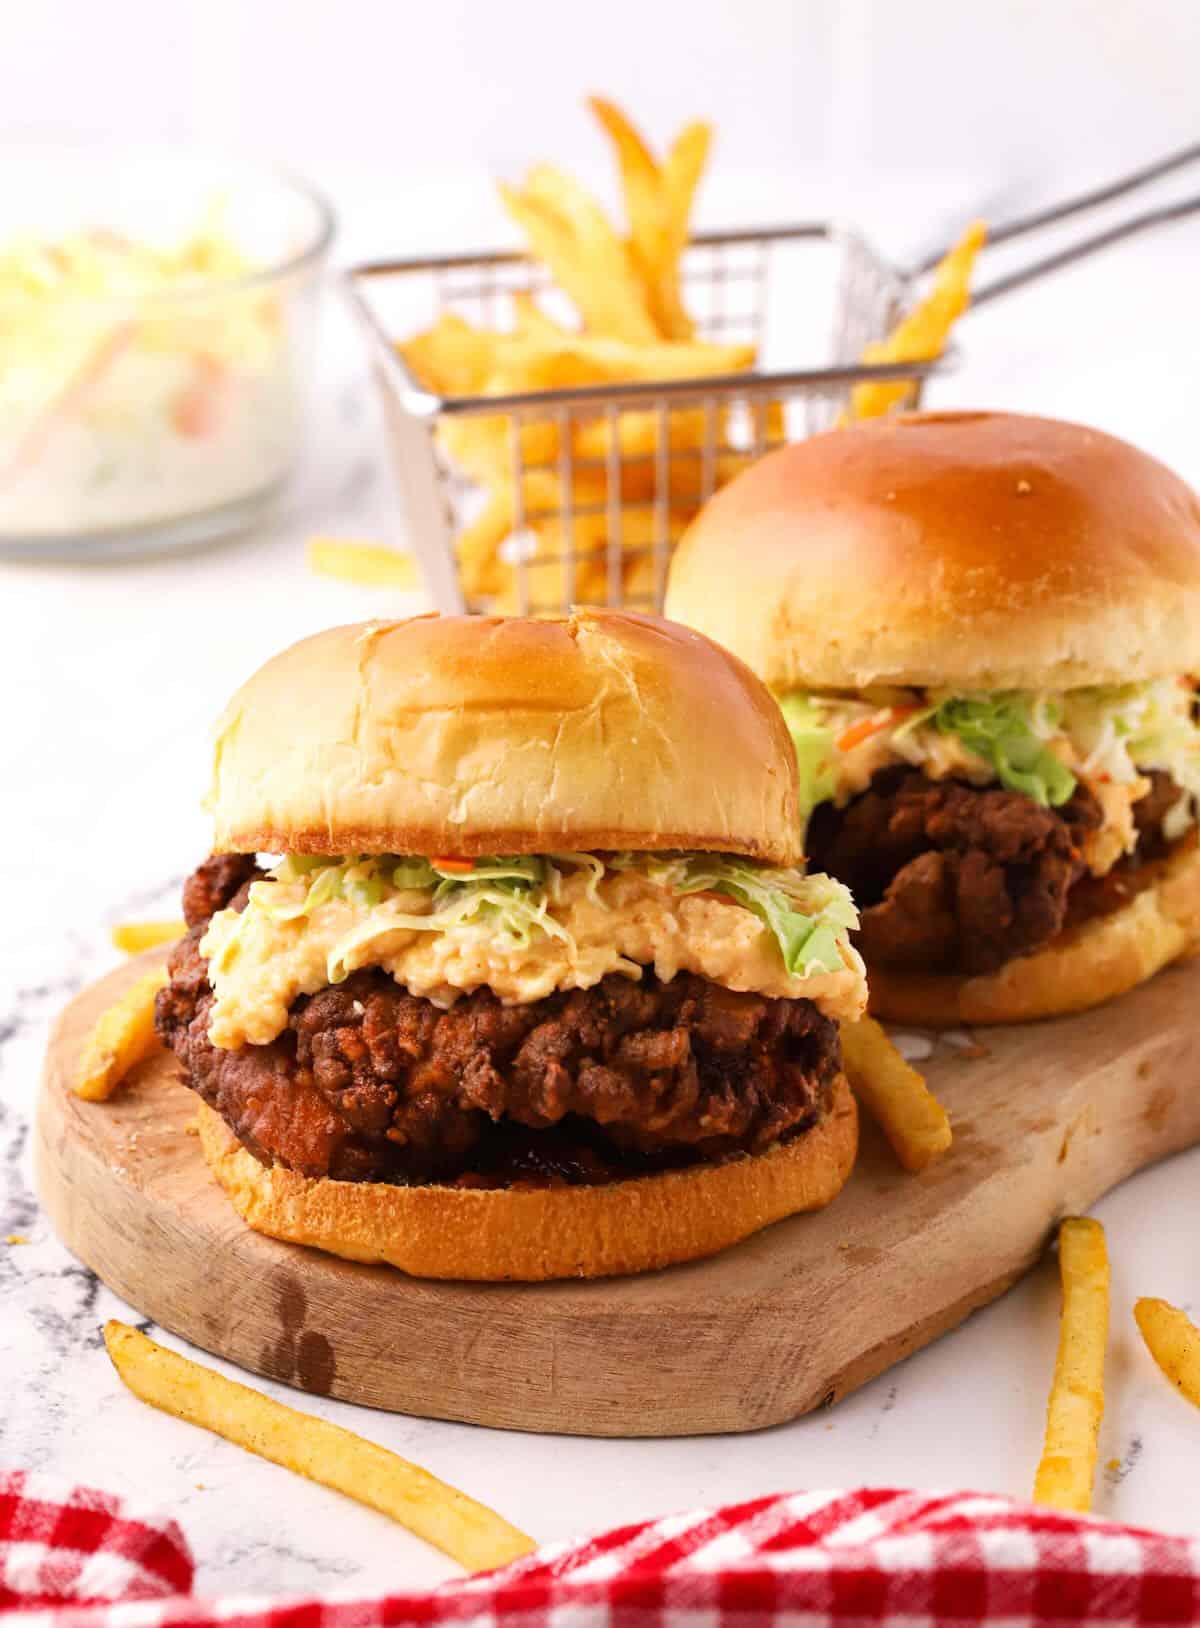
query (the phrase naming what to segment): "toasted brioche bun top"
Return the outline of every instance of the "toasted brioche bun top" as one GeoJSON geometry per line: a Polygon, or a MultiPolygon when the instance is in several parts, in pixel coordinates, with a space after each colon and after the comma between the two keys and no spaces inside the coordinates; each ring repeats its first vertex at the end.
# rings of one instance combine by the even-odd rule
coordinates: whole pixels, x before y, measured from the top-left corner
{"type": "Polygon", "coordinates": [[[831,431],[772,453],[715,495],[682,539],[672,564],[665,613],[720,640],[776,689],[859,690],[878,684],[975,690],[1056,688],[1141,680],[1200,669],[1200,497],[1163,465],[1119,439],[1073,424],[1010,413],[917,414],[831,431]]]}
{"type": "Polygon", "coordinates": [[[767,690],[739,660],[695,633],[646,615],[582,612],[561,620],[429,617],[337,627],[300,642],[269,661],[236,694],[218,725],[210,806],[218,849],[250,852],[395,853],[468,856],[566,850],[683,848],[734,852],[789,866],[800,858],[797,788],[792,748],[781,715],[767,690]]]}

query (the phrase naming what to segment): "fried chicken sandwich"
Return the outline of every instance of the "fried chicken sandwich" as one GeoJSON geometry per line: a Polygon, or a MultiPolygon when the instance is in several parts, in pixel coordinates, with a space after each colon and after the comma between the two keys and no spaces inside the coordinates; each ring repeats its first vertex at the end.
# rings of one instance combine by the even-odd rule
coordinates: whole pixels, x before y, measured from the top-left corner
{"type": "Polygon", "coordinates": [[[1016,1021],[1083,1009],[1125,992],[1193,948],[1200,936],[1200,741],[1195,674],[1200,673],[1200,498],[1165,467],[1121,440],[1074,424],[1009,414],[920,414],[833,431],[772,454],[717,494],[682,541],[672,566],[666,613],[720,641],[749,664],[777,694],[793,734],[803,786],[809,862],[850,885],[861,911],[860,945],[870,973],[872,1009],[885,1018],[935,1024],[1016,1021]]]}
{"type": "Polygon", "coordinates": [[[213,1172],[249,1225],[282,1238],[431,1277],[530,1280],[636,1271],[711,1254],[786,1216],[829,1203],[847,1179],[857,1148],[857,1117],[841,1069],[838,1020],[855,1020],[866,1003],[862,964],[848,937],[857,919],[843,885],[801,872],[796,766],[786,727],[770,695],[741,663],[696,633],[636,614],[584,613],[558,621],[430,617],[331,629],[284,651],[246,682],[219,723],[211,801],[217,850],[185,884],[188,934],[174,952],[156,1023],[201,1101],[201,1146],[213,1172]]]}

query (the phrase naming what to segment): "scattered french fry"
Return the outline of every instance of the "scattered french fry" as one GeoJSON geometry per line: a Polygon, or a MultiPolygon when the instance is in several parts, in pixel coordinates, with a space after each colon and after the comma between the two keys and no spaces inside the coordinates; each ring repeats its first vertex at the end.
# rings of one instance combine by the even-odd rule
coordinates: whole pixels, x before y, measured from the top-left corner
{"type": "Polygon", "coordinates": [[[111,930],[111,940],[114,947],[128,954],[136,954],[166,943],[174,943],[187,932],[187,925],[182,919],[132,921],[119,923],[111,930]]]}
{"type": "MultiPolygon", "coordinates": [[[[972,223],[935,269],[930,292],[900,322],[889,337],[865,348],[862,361],[876,364],[932,361],[941,355],[953,327],[969,305],[970,282],[976,258],[986,242],[987,228],[982,220],[972,223]]],[[[850,418],[856,420],[883,415],[912,398],[912,384],[908,380],[859,384],[852,393],[850,418]]]]}
{"type": "Polygon", "coordinates": [[[141,1400],[175,1417],[210,1431],[233,1444],[379,1511],[451,1557],[470,1573],[500,1566],[534,1550],[534,1541],[487,1508],[412,1463],[343,1428],[291,1408],[160,1345],[126,1324],[111,1320],[103,1326],[106,1349],[122,1382],[141,1400]]]}
{"type": "Polygon", "coordinates": [[[1104,1410],[1104,1369],[1109,1320],[1110,1270],[1104,1231],[1099,1222],[1086,1218],[1068,1218],[1059,1231],[1059,1257],[1062,1282],[1062,1308],[1058,1349],[1048,1406],[1044,1450],[1036,1475],[1033,1497],[1037,1504],[1068,1512],[1085,1513],[1090,1509],[1098,1449],[1098,1437],[1104,1410]]]}
{"type": "Polygon", "coordinates": [[[1200,1331],[1184,1312],[1163,1300],[1155,1298],[1141,1298],[1136,1302],[1134,1314],[1138,1327],[1153,1358],[1172,1385],[1194,1405],[1200,1406],[1200,1331]]]}
{"type": "Polygon", "coordinates": [[[110,1097],[133,1067],[149,1055],[159,1045],[154,1026],[154,998],[167,981],[165,968],[155,968],[138,979],[115,1004],[103,1013],[84,1045],[74,1086],[75,1094],[87,1101],[102,1101],[110,1097]]]}
{"type": "Polygon", "coordinates": [[[404,590],[416,589],[420,585],[415,561],[411,555],[379,545],[329,537],[314,537],[307,542],[306,558],[309,569],[316,573],[352,583],[370,586],[386,586],[404,590]]]}
{"type": "Polygon", "coordinates": [[[946,1153],[952,1142],[952,1130],[945,1109],[929,1090],[922,1076],[903,1058],[879,1023],[865,1016],[856,1023],[842,1025],[841,1034],[844,1067],[853,1091],[880,1127],[904,1169],[918,1173],[946,1153]]]}

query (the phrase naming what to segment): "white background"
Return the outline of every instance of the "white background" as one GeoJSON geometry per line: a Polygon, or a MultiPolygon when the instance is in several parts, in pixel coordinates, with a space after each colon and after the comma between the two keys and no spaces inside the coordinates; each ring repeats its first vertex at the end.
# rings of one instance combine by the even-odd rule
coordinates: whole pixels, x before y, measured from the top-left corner
{"type": "Polygon", "coordinates": [[[5,6],[0,88],[0,133],[65,130],[103,139],[231,144],[288,161],[335,190],[348,174],[371,170],[392,198],[395,249],[435,241],[466,226],[494,236],[499,219],[463,219],[457,208],[462,178],[510,171],[541,155],[600,170],[600,146],[579,106],[583,94],[599,89],[628,103],[660,139],[688,116],[710,116],[720,130],[717,174],[707,200],[726,220],[743,210],[785,219],[836,203],[850,214],[881,177],[944,176],[947,206],[990,197],[1019,201],[1048,187],[1120,168],[1190,138],[1195,131],[1200,9],[1189,0],[784,0],[505,0],[195,0],[43,0],[5,6]],[[438,210],[423,206],[435,176],[451,193],[438,210]]]}
{"type": "MultiPolygon", "coordinates": [[[[712,117],[720,139],[700,213],[712,225],[837,213],[862,218],[896,257],[920,252],[980,210],[996,219],[1141,162],[1196,135],[1200,8],[1190,0],[1078,0],[671,3],[386,3],[247,0],[8,4],[3,13],[0,137],[65,131],[95,141],[226,145],[293,164],[331,192],[343,220],[339,257],[496,242],[506,233],[493,199],[492,180],[550,155],[609,188],[605,153],[579,102],[590,89],[622,98],[661,142],[688,116],[712,117]]],[[[32,1100],[45,1025],[65,986],[96,967],[104,922],[164,906],[163,883],[200,857],[207,726],[235,685],[273,650],[319,626],[399,609],[395,597],[316,580],[303,569],[303,541],[313,529],[391,536],[388,468],[363,359],[331,307],[310,448],[288,508],[259,534],[205,554],[119,566],[0,565],[0,690],[6,701],[0,793],[0,1037],[15,1022],[18,1039],[1,1058],[0,1097],[24,1113],[32,1100]]],[[[755,1438],[631,1444],[538,1441],[304,1403],[411,1454],[545,1537],[685,1505],[779,1488],[873,1479],[1027,1492],[1036,1459],[1057,1314],[1049,1265],[986,1313],[827,1416],[755,1438]]],[[[440,1576],[450,1569],[370,1515],[147,1411],[121,1391],[94,1344],[95,1320],[115,1306],[88,1302],[45,1224],[33,1224],[33,1243],[0,1262],[0,1388],[0,1452],[176,1508],[198,1552],[205,1589],[440,1576]]],[[[962,325],[963,368],[932,391],[932,404],[997,406],[1070,415],[1128,435],[1200,482],[1195,323],[1200,216],[979,311],[962,325]]],[[[1194,1530],[1197,1420],[1165,1387],[1138,1342],[1128,1311],[1137,1292],[1196,1298],[1197,1151],[1130,1183],[1102,1207],[1116,1258],[1112,1381],[1096,1508],[1117,1517],[1194,1530]]],[[[1196,175],[1156,195],[1200,189],[1196,175]]]]}

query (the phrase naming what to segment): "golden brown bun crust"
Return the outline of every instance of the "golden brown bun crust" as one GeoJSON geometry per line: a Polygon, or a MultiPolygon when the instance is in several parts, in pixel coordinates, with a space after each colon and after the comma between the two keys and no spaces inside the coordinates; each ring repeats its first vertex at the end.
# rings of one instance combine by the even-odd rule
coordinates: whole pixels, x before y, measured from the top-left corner
{"type": "Polygon", "coordinates": [[[601,1186],[510,1191],[314,1180],[257,1163],[210,1108],[200,1107],[200,1141],[207,1163],[242,1218],[256,1231],[358,1261],[389,1264],[415,1277],[483,1281],[537,1281],[608,1276],[651,1270],[711,1255],[788,1216],[824,1207],[839,1193],[854,1166],[858,1135],[857,1110],[845,1079],[838,1078],[831,1113],[812,1130],[764,1154],[601,1186]]]}
{"type": "Polygon", "coordinates": [[[334,628],[301,642],[267,662],[233,698],[218,727],[211,798],[217,848],[250,852],[385,852],[468,856],[568,850],[684,848],[742,853],[787,866],[801,857],[794,752],[774,700],[741,662],[699,635],[656,618],[627,613],[581,612],[564,620],[428,617],[334,628]]]}
{"type": "Polygon", "coordinates": [[[897,974],[869,967],[870,1012],[883,1020],[935,1027],[1032,1021],[1090,1009],[1129,991],[1200,944],[1200,850],[1193,842],[1166,861],[1155,883],[1137,894],[1128,905],[1111,915],[1096,918],[1065,934],[1038,953],[1010,961],[992,975],[970,978],[897,974]]]}
{"type": "Polygon", "coordinates": [[[1200,669],[1200,497],[1164,466],[1121,440],[1074,424],[1006,413],[919,414],[836,430],[780,449],[723,488],[689,528],[673,559],[665,613],[728,646],[773,687],[860,690],[874,683],[957,689],[1052,688],[1139,680],[1200,669]]]}

